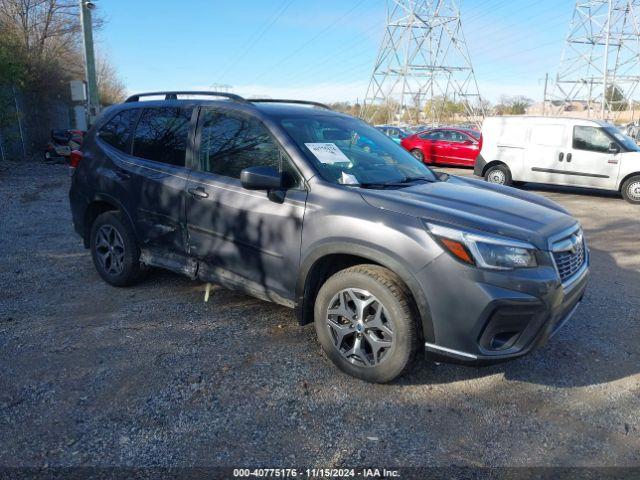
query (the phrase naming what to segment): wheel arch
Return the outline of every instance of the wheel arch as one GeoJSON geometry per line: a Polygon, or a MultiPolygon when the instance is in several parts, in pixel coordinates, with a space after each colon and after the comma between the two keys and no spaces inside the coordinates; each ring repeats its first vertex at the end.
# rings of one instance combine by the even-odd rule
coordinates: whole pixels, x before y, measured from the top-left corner
{"type": "Polygon", "coordinates": [[[640,177],[640,171],[636,172],[634,172],[627,175],[623,178],[622,178],[618,184],[617,189],[621,194],[622,192],[622,188],[627,180],[628,180],[633,177],[638,176],[640,177]]]}
{"type": "Polygon", "coordinates": [[[487,171],[494,166],[499,165],[503,165],[511,171],[510,167],[503,161],[499,160],[492,160],[485,165],[483,166],[481,176],[485,176],[487,171]]]}
{"type": "Polygon", "coordinates": [[[107,195],[97,194],[87,206],[84,213],[82,235],[85,248],[88,248],[90,244],[90,237],[92,225],[97,217],[102,214],[111,211],[121,212],[133,228],[134,224],[128,212],[118,200],[107,195]]]}
{"type": "Polygon", "coordinates": [[[313,322],[315,299],[320,288],[326,279],[338,271],[360,264],[372,264],[384,267],[398,275],[408,289],[413,301],[419,317],[422,335],[425,341],[433,341],[434,335],[433,325],[427,299],[414,276],[402,263],[388,254],[364,245],[347,243],[336,243],[325,245],[317,249],[302,262],[296,285],[296,302],[295,313],[300,325],[305,325],[313,322]]]}

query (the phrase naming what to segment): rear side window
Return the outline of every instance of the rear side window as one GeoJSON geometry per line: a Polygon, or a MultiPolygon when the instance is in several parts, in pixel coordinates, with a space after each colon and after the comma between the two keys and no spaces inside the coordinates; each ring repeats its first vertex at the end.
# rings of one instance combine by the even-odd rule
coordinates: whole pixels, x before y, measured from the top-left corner
{"type": "Polygon", "coordinates": [[[465,134],[455,131],[449,131],[447,136],[447,140],[449,140],[453,142],[462,143],[470,140],[470,138],[465,134]]]}
{"type": "Polygon", "coordinates": [[[298,179],[294,169],[289,162],[288,158],[266,129],[258,120],[242,116],[237,116],[211,110],[204,110],[202,116],[201,140],[200,145],[200,164],[203,171],[238,179],[243,169],[254,166],[271,166],[278,169],[282,172],[288,172],[292,177],[288,183],[296,183],[298,179]]]}
{"type": "Polygon", "coordinates": [[[192,112],[192,108],[183,108],[164,107],[160,108],[149,108],[144,110],[137,125],[134,136],[133,151],[134,156],[158,162],[181,167],[185,166],[186,149],[192,112]]]}
{"type": "Polygon", "coordinates": [[[564,145],[563,139],[565,128],[563,125],[533,125],[531,132],[531,136],[530,143],[534,145],[543,146],[559,147],[564,145]]]}
{"type": "Polygon", "coordinates": [[[601,128],[585,126],[574,126],[573,147],[575,149],[606,153],[607,153],[612,140],[601,128]]]}
{"type": "Polygon", "coordinates": [[[131,127],[133,122],[137,117],[139,113],[140,109],[129,109],[116,114],[112,119],[99,130],[98,134],[99,138],[115,148],[125,153],[129,154],[129,142],[131,131],[131,127]]]}
{"type": "Polygon", "coordinates": [[[434,131],[432,131],[421,134],[420,137],[421,139],[432,140],[436,141],[443,140],[445,137],[444,131],[438,130],[434,131]]]}

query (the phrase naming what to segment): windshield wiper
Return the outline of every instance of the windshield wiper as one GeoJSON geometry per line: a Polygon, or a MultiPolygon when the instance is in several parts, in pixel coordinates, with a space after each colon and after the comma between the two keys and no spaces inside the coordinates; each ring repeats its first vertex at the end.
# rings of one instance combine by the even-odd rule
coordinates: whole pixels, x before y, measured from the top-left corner
{"type": "Polygon", "coordinates": [[[417,181],[426,181],[432,184],[435,180],[428,177],[418,176],[420,177],[406,177],[398,181],[382,182],[368,182],[360,183],[356,185],[362,188],[376,188],[399,187],[406,187],[410,184],[417,181]]]}
{"type": "Polygon", "coordinates": [[[437,180],[424,176],[418,176],[414,177],[406,177],[398,183],[408,183],[418,181],[425,181],[431,183],[432,183],[437,180]]]}

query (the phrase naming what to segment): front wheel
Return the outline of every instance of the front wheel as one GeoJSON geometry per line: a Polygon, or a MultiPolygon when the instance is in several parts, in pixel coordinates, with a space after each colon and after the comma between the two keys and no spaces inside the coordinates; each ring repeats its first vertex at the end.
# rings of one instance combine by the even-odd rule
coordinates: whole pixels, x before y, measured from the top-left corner
{"type": "Polygon", "coordinates": [[[621,189],[622,195],[624,199],[630,203],[635,204],[640,204],[640,175],[632,177],[625,181],[621,189]]]}
{"type": "Polygon", "coordinates": [[[485,174],[485,178],[487,182],[497,184],[509,186],[513,184],[510,170],[506,165],[501,164],[490,167],[485,174]]]}
{"type": "Polygon", "coordinates": [[[411,364],[417,350],[418,341],[416,321],[410,295],[401,280],[393,273],[385,268],[373,265],[359,265],[339,272],[328,279],[317,295],[314,314],[316,331],[323,350],[336,366],[349,375],[369,382],[386,383],[401,375],[411,364]]]}

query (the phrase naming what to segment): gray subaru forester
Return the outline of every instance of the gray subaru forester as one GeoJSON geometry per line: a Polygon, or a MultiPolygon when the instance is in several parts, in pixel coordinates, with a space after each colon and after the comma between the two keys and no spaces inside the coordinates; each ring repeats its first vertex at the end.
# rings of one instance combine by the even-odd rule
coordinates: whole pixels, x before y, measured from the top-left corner
{"type": "Polygon", "coordinates": [[[364,122],[313,102],[278,100],[248,100],[233,94],[206,92],[163,92],[137,95],[104,111],[88,133],[82,151],[72,153],[73,176],[70,197],[74,226],[91,252],[96,269],[105,281],[120,288],[141,280],[150,267],[164,268],[203,282],[212,282],[293,308],[301,326],[313,322],[324,351],[339,368],[353,376],[372,382],[389,382],[405,371],[421,348],[433,357],[476,365],[520,357],[548,340],[573,314],[585,293],[590,255],[579,223],[558,204],[534,194],[481,181],[435,173],[386,136],[364,122]]]}

